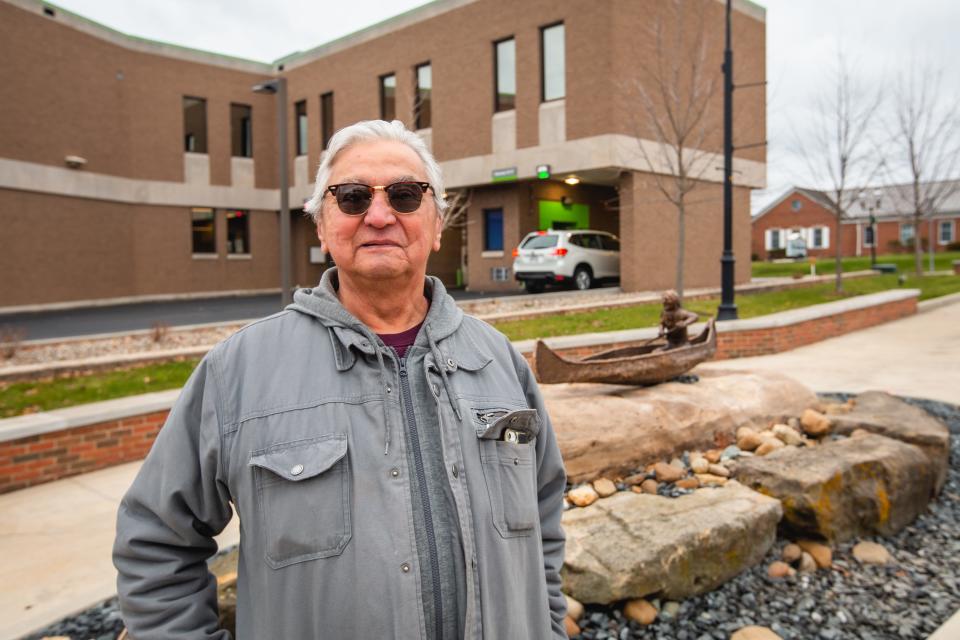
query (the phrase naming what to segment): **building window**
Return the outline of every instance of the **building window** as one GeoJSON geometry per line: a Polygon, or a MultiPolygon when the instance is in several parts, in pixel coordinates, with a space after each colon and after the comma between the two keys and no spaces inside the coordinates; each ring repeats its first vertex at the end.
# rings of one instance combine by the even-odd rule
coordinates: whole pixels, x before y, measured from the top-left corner
{"type": "Polygon", "coordinates": [[[484,209],[483,213],[484,227],[484,251],[502,251],[504,246],[503,239],[503,213],[502,209],[484,209]]]}
{"type": "Polygon", "coordinates": [[[247,105],[231,104],[230,107],[231,129],[231,155],[234,157],[252,157],[252,132],[251,107],[247,105]]]}
{"type": "Polygon", "coordinates": [[[184,96],[183,101],[184,131],[184,148],[185,152],[207,153],[207,134],[206,99],[184,96]]]}
{"type": "Polygon", "coordinates": [[[396,77],[393,73],[380,77],[380,107],[381,119],[388,121],[394,120],[396,116],[395,104],[396,84],[396,77]]]}
{"type": "Polygon", "coordinates": [[[766,232],[767,239],[766,246],[766,250],[779,250],[784,248],[783,243],[782,230],[778,229],[768,229],[766,232]]]}
{"type": "Polygon", "coordinates": [[[191,210],[192,222],[192,253],[197,254],[216,254],[215,229],[215,225],[214,210],[207,208],[195,208],[191,210]]]}
{"type": "Polygon", "coordinates": [[[334,116],[333,92],[328,92],[320,96],[321,115],[320,113],[321,127],[321,149],[325,149],[334,132],[333,126],[334,116]]]}
{"type": "Polygon", "coordinates": [[[825,249],[829,248],[829,229],[826,227],[815,227],[810,230],[810,248],[817,249],[825,249]]]}
{"type": "Polygon", "coordinates": [[[562,23],[541,29],[542,94],[543,102],[565,98],[565,62],[564,39],[564,26],[562,23]]]}
{"type": "Polygon", "coordinates": [[[228,254],[250,254],[249,233],[249,212],[242,210],[226,210],[227,230],[227,250],[228,254]]]}
{"type": "Polygon", "coordinates": [[[791,209],[794,211],[799,211],[802,207],[802,202],[798,199],[794,199],[791,203],[791,209]]]}
{"type": "Polygon", "coordinates": [[[416,67],[416,95],[414,107],[414,120],[416,129],[425,129],[431,127],[431,101],[432,79],[432,66],[428,63],[416,67]]]}
{"type": "Polygon", "coordinates": [[[874,227],[868,224],[864,229],[863,244],[866,247],[873,247],[875,244],[875,240],[874,235],[875,231],[874,227]]]}
{"type": "Polygon", "coordinates": [[[940,221],[938,224],[938,238],[939,244],[945,245],[955,242],[954,229],[954,221],[950,220],[946,221],[940,221]]]}
{"type": "Polygon", "coordinates": [[[915,231],[913,223],[901,223],[900,228],[900,242],[904,245],[909,245],[913,243],[915,235],[915,231]]]}
{"type": "Polygon", "coordinates": [[[516,63],[515,40],[511,38],[494,44],[495,52],[495,67],[494,71],[495,83],[495,112],[515,109],[516,85],[516,63]]]}
{"type": "Polygon", "coordinates": [[[296,102],[295,107],[296,137],[296,155],[306,155],[308,147],[307,133],[308,129],[307,114],[307,109],[306,100],[296,102]]]}

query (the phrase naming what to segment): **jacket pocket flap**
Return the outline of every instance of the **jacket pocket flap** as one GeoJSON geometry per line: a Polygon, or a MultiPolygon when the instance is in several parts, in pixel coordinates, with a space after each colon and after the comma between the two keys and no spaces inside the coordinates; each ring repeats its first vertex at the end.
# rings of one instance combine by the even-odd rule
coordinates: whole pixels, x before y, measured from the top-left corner
{"type": "MultiPolygon", "coordinates": [[[[532,440],[538,435],[540,428],[539,418],[536,409],[521,409],[523,410],[505,411],[503,415],[499,415],[489,424],[484,424],[482,420],[476,425],[477,437],[483,439],[501,439],[504,430],[508,428],[528,433],[532,440]]],[[[497,415],[498,412],[492,410],[478,415],[485,416],[497,415]]]]}
{"type": "Polygon", "coordinates": [[[343,458],[347,451],[347,436],[339,435],[320,439],[280,444],[256,453],[250,458],[249,465],[263,468],[289,481],[299,481],[313,477],[326,471],[343,458]]]}

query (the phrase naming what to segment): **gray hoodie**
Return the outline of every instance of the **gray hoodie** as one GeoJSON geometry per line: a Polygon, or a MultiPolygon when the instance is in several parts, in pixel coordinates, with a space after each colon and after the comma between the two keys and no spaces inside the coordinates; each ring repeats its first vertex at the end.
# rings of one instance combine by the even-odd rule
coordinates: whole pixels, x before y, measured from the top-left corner
{"type": "Polygon", "coordinates": [[[317,288],[298,291],[288,310],[251,324],[211,350],[192,375],[119,510],[114,554],[122,612],[133,638],[227,638],[217,625],[215,583],[204,562],[217,549],[212,537],[224,528],[236,508],[241,524],[237,619],[237,638],[449,638],[452,633],[467,639],[564,638],[564,600],[559,588],[564,539],[560,524],[565,476],[554,434],[529,366],[502,335],[484,323],[463,314],[436,278],[428,278],[424,289],[432,303],[419,336],[403,362],[341,305],[335,295],[336,269],[327,271],[317,288]]]}

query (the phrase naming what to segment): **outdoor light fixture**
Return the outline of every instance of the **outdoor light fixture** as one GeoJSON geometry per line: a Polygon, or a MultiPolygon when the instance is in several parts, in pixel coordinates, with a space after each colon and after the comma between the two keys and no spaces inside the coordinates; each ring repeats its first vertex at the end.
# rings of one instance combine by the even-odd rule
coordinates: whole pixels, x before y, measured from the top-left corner
{"type": "Polygon", "coordinates": [[[536,169],[537,177],[542,180],[550,178],[551,171],[550,165],[547,164],[537,165],[536,169]]]}
{"type": "Polygon", "coordinates": [[[579,178],[573,175],[571,175],[564,179],[565,183],[572,186],[578,184],[579,184],[580,180],[579,178]]]}
{"type": "Polygon", "coordinates": [[[88,161],[84,158],[79,156],[73,155],[67,155],[64,159],[66,166],[72,169],[79,169],[83,167],[88,161]]]}

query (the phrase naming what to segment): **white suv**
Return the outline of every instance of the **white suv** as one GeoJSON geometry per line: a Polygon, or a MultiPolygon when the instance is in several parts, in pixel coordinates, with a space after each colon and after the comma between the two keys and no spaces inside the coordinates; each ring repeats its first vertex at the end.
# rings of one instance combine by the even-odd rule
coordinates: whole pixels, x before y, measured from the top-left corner
{"type": "Polygon", "coordinates": [[[601,280],[618,281],[620,274],[619,261],[620,243],[616,236],[606,232],[591,230],[551,230],[528,233],[514,252],[513,270],[515,279],[523,283],[525,290],[531,293],[541,292],[547,284],[570,284],[580,290],[588,289],[601,280]]]}

